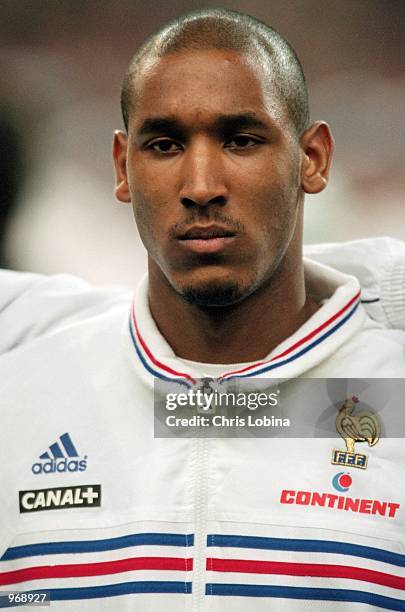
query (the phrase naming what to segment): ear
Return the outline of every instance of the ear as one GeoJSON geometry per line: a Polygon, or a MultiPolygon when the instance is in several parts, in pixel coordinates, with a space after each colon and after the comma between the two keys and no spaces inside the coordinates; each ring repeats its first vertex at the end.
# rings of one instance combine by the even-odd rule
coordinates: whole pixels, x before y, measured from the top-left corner
{"type": "Polygon", "coordinates": [[[117,130],[114,132],[113,149],[113,154],[115,169],[116,180],[115,195],[118,200],[125,203],[131,202],[130,192],[128,184],[126,163],[127,159],[127,136],[123,131],[117,130]]]}
{"type": "Polygon", "coordinates": [[[313,194],[321,192],[327,185],[334,147],[334,143],[330,128],[327,123],[320,121],[315,123],[302,134],[300,142],[303,153],[303,160],[301,172],[301,184],[304,191],[309,194],[313,194]]]}

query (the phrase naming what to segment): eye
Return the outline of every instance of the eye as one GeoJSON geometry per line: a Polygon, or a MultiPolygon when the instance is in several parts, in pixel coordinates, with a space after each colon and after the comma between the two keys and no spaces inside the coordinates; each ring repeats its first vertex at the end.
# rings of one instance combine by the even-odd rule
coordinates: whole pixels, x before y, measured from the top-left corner
{"type": "Polygon", "coordinates": [[[159,138],[161,139],[156,139],[146,144],[145,148],[161,154],[168,154],[177,152],[182,149],[181,145],[175,141],[169,138],[159,138]]]}
{"type": "Polygon", "coordinates": [[[239,134],[234,136],[224,144],[226,148],[235,149],[247,149],[261,143],[262,142],[258,139],[249,135],[239,134]]]}

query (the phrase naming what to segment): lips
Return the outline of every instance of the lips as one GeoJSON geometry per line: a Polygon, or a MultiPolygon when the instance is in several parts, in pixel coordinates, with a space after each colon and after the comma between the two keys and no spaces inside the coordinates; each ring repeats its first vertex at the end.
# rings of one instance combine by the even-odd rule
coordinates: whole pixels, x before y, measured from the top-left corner
{"type": "Polygon", "coordinates": [[[216,225],[209,225],[207,226],[194,226],[190,228],[185,232],[178,236],[178,240],[182,246],[189,251],[199,254],[212,254],[221,252],[231,243],[236,239],[236,233],[224,227],[216,225]]]}
{"type": "Polygon", "coordinates": [[[184,233],[179,236],[179,240],[209,240],[219,238],[223,238],[234,237],[235,233],[226,228],[220,226],[214,225],[207,226],[194,226],[190,228],[184,233]]]}

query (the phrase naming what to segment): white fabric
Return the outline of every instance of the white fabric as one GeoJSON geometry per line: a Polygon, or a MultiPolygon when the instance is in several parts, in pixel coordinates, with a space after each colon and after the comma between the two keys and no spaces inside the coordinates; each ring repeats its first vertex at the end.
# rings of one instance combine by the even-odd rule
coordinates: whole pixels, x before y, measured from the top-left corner
{"type": "Polygon", "coordinates": [[[335,243],[315,245],[306,245],[305,250],[306,256],[326,265],[331,266],[347,274],[351,274],[360,280],[362,290],[362,299],[368,302],[366,306],[368,312],[371,317],[389,327],[405,329],[405,243],[385,236],[342,243],[335,243]]]}
{"type": "MultiPolygon", "coordinates": [[[[369,455],[367,470],[341,468],[331,464],[332,448],[345,448],[342,439],[154,439],[153,434],[153,377],[147,366],[161,374],[173,370],[177,380],[189,376],[217,376],[252,365],[253,373],[262,367],[255,364],[201,365],[178,359],[157,330],[147,307],[145,284],[140,288],[135,305],[138,333],[128,325],[130,301],[127,291],[94,290],[72,278],[47,279],[4,273],[9,286],[2,295],[3,307],[1,313],[3,354],[0,358],[0,506],[1,510],[0,539],[0,583],[2,590],[52,590],[56,598],[51,605],[54,610],[149,610],[233,612],[306,609],[335,611],[405,609],[404,580],[405,446],[402,439],[384,438],[372,447],[358,445],[355,450],[369,455]],[[19,513],[18,492],[81,485],[102,485],[101,507],[71,507],[19,513]],[[339,471],[349,471],[353,481],[350,491],[339,495],[365,500],[365,512],[281,502],[282,490],[336,494],[330,482],[339,471]],[[41,457],[68,431],[80,460],[86,460],[85,470],[33,474],[33,463],[46,463],[41,457]],[[392,516],[367,512],[367,499],[399,505],[392,516]],[[235,570],[235,561],[264,563],[267,572],[235,570]],[[178,592],[125,593],[140,587],[156,592],[164,583],[178,592]],[[235,587],[245,589],[244,594],[219,595],[216,591],[235,587]],[[267,596],[247,596],[249,586],[266,590],[267,596]],[[348,601],[333,602],[334,594],[347,593],[348,601]],[[31,567],[28,574],[4,574],[31,567]],[[148,534],[146,544],[137,540],[139,534],[148,534]],[[321,570],[336,576],[311,575],[321,570]],[[252,542],[266,542],[262,547],[252,548],[252,542]],[[171,533],[182,537],[170,544],[171,533]],[[234,536],[239,536],[238,544],[228,545],[234,536]]],[[[372,320],[361,304],[353,310],[359,285],[356,279],[313,262],[306,262],[307,289],[324,303],[314,316],[263,360],[278,367],[261,375],[294,381],[299,377],[374,377],[405,378],[405,333],[372,320]],[[311,347],[313,338],[323,340],[300,356],[301,347],[311,347]],[[295,359],[286,363],[280,355],[287,353],[295,359]]],[[[370,274],[367,286],[383,284],[370,274]]],[[[325,408],[331,401],[325,394],[325,408]]]]}

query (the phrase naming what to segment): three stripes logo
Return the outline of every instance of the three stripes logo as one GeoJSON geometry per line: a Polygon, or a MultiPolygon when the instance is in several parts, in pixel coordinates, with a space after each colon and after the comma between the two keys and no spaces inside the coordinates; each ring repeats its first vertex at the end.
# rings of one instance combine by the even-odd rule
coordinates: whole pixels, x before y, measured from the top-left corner
{"type": "Polygon", "coordinates": [[[87,469],[87,456],[80,458],[75,446],[68,432],[59,437],[59,440],[49,446],[49,451],[42,453],[38,458],[42,461],[35,462],[32,466],[32,472],[36,475],[44,473],[80,472],[87,469]]]}

